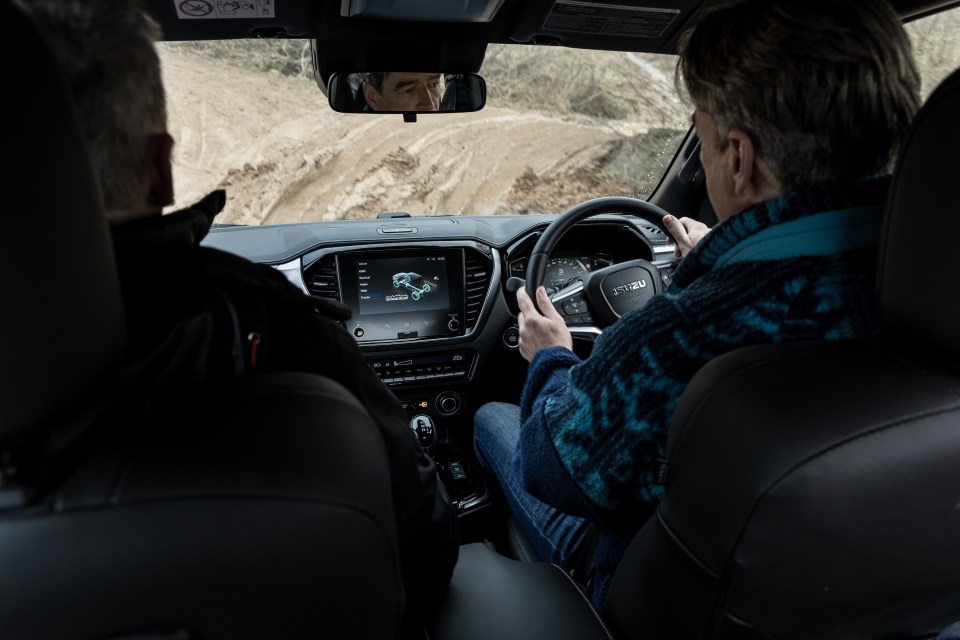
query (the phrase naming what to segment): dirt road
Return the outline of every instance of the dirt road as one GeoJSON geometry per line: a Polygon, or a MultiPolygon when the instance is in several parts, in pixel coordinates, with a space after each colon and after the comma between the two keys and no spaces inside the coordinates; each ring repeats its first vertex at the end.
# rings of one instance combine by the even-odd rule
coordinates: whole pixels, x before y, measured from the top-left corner
{"type": "Polygon", "coordinates": [[[399,116],[367,116],[334,113],[313,81],[238,69],[215,60],[170,51],[162,53],[171,133],[175,139],[175,179],[178,207],[190,204],[215,187],[226,187],[229,201],[218,223],[264,224],[374,216],[380,211],[405,211],[415,214],[471,214],[553,210],[559,212],[573,203],[598,195],[631,194],[633,187],[602,178],[595,168],[618,135],[609,128],[527,112],[488,107],[474,114],[444,114],[421,118],[417,124],[404,123],[399,116]]]}

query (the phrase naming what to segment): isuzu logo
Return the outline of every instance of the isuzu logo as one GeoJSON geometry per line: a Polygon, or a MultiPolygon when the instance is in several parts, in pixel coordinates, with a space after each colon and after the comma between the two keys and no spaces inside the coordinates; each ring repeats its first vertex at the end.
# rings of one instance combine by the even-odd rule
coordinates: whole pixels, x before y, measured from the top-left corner
{"type": "Polygon", "coordinates": [[[638,290],[646,287],[648,283],[643,279],[638,280],[618,286],[612,289],[611,292],[614,297],[632,291],[638,290]]]}

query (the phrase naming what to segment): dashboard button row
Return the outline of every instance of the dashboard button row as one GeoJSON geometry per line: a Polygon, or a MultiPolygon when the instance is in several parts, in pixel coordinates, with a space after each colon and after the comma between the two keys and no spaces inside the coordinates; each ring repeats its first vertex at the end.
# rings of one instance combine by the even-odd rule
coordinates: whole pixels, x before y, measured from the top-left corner
{"type": "Polygon", "coordinates": [[[391,377],[382,377],[383,382],[392,386],[417,382],[423,382],[443,379],[462,378],[466,376],[466,371],[447,371],[449,372],[431,373],[391,377]]]}

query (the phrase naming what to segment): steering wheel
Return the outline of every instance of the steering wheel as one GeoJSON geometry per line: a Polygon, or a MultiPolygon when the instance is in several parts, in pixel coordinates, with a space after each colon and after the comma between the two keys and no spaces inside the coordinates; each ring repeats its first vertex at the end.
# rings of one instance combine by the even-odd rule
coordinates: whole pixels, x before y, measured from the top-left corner
{"type": "MultiPolygon", "coordinates": [[[[569,283],[550,297],[553,305],[569,325],[607,327],[629,311],[642,307],[655,295],[665,291],[666,286],[658,268],[647,260],[638,259],[616,264],[585,274],[579,279],[569,283]]],[[[514,293],[523,285],[536,306],[536,291],[543,283],[550,255],[565,232],[584,219],[598,214],[614,212],[638,216],[654,224],[669,236],[663,222],[666,211],[644,200],[625,197],[601,197],[580,203],[559,216],[551,223],[539,238],[528,261],[526,281],[511,277],[506,285],[509,292],[514,293]]]]}

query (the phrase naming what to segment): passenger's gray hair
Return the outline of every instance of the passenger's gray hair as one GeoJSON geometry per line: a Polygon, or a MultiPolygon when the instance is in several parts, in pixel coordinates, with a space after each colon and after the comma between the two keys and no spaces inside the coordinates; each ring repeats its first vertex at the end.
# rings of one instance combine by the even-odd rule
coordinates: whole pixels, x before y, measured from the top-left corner
{"type": "Polygon", "coordinates": [[[884,0],[748,0],[708,12],[694,29],[681,36],[676,84],[683,85],[695,107],[711,115],[723,149],[730,129],[740,129],[748,133],[785,193],[812,184],[849,179],[888,170],[919,106],[919,79],[907,34],[894,10],[884,0]]]}
{"type": "Polygon", "coordinates": [[[37,22],[48,41],[73,97],[98,176],[107,213],[131,206],[146,166],[150,135],[167,132],[167,113],[160,61],[154,43],[161,38],[160,27],[145,12],[137,0],[18,0],[23,9],[37,22]]]}

